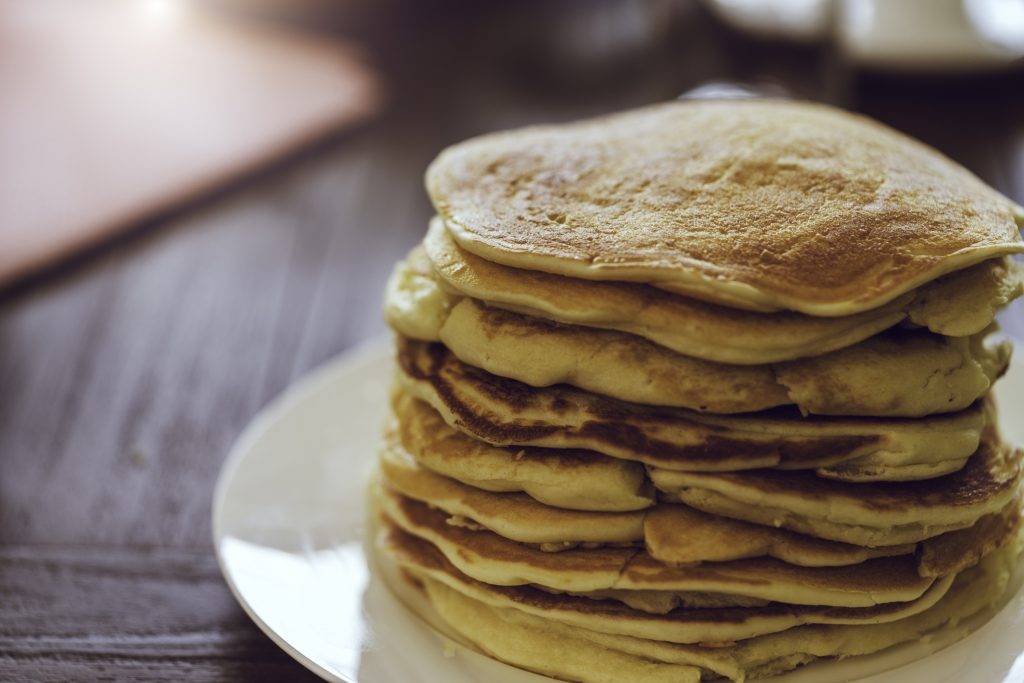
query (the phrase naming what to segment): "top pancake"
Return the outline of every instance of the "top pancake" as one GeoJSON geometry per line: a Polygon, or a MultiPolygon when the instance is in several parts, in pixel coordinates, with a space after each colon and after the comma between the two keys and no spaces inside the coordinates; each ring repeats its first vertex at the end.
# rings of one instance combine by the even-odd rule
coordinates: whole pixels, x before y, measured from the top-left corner
{"type": "Polygon", "coordinates": [[[1024,210],[936,151],[875,122],[822,105],[780,101],[679,101],[569,125],[535,127],[473,139],[445,150],[427,171],[427,188],[436,209],[461,247],[500,264],[587,279],[645,282],[716,303],[762,311],[788,309],[821,316],[843,316],[875,308],[930,280],[996,256],[1024,251],[1018,232],[1024,210]]]}

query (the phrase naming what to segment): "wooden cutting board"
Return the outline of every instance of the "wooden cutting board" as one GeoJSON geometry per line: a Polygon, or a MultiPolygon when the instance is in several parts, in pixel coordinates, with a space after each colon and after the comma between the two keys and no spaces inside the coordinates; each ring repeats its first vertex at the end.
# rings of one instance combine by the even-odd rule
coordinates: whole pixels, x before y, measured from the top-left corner
{"type": "Polygon", "coordinates": [[[139,0],[86,2],[82,0],[0,0],[0,285],[196,196],[373,113],[380,102],[377,79],[348,46],[202,13],[200,4],[174,0],[139,0]]]}

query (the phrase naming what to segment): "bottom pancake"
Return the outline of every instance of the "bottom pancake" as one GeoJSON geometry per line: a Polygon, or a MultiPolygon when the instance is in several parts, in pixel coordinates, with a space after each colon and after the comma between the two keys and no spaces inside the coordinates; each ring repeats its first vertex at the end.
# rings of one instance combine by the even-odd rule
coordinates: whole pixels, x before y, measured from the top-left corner
{"type": "Polygon", "coordinates": [[[716,646],[686,645],[597,632],[564,624],[512,608],[492,607],[427,576],[417,575],[433,607],[449,626],[486,654],[513,665],[553,677],[587,683],[616,683],[629,680],[691,682],[718,677],[739,681],[778,674],[820,658],[839,658],[869,654],[925,636],[938,637],[946,629],[1003,601],[1022,545],[1019,536],[1015,542],[986,556],[978,565],[962,573],[944,597],[928,610],[891,623],[864,625],[808,625],[735,643],[720,643],[716,646]]]}

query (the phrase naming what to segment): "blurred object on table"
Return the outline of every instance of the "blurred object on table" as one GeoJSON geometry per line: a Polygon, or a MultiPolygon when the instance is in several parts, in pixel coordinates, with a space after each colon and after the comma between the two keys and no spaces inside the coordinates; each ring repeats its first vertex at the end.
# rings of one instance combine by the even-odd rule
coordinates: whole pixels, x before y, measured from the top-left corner
{"type": "Polygon", "coordinates": [[[0,284],[9,282],[85,246],[200,195],[372,114],[380,102],[377,80],[351,47],[203,13],[200,5],[182,0],[94,2],[0,0],[0,42],[5,56],[0,65],[0,263],[0,284]]]}
{"type": "Polygon", "coordinates": [[[731,81],[712,81],[700,85],[683,93],[678,99],[683,100],[724,99],[779,98],[789,98],[790,94],[780,84],[770,83],[747,84],[731,81]]]}
{"type": "Polygon", "coordinates": [[[739,29],[765,37],[802,41],[833,40],[842,59],[863,68],[904,73],[964,73],[1010,69],[1024,65],[1024,0],[706,0],[714,12],[724,21],[739,29]]]}
{"type": "Polygon", "coordinates": [[[246,17],[288,25],[323,34],[367,37],[367,29],[384,19],[394,17],[396,5],[404,0],[191,0],[192,2],[201,1],[205,7],[223,14],[246,17]]]}
{"type": "Polygon", "coordinates": [[[957,73],[1006,69],[1024,64],[1024,0],[874,0],[842,0],[838,5],[834,34],[840,50],[850,61],[879,70],[925,73],[957,73]]]}
{"type": "Polygon", "coordinates": [[[550,81],[587,82],[603,82],[610,78],[623,77],[649,67],[659,50],[672,40],[674,27],[695,9],[677,0],[571,0],[567,2],[551,2],[528,0],[523,3],[510,3],[503,7],[497,19],[514,39],[506,42],[505,51],[510,59],[532,65],[538,75],[550,81]]]}
{"type": "Polygon", "coordinates": [[[705,0],[711,9],[720,19],[736,28],[763,38],[792,40],[807,42],[822,40],[827,36],[830,25],[830,10],[831,0],[705,0]]]}

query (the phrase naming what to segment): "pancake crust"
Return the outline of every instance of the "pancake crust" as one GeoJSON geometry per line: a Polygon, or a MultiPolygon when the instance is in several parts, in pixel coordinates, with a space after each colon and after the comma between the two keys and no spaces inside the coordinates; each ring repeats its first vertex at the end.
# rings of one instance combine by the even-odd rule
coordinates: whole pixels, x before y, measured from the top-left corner
{"type": "MultiPolygon", "coordinates": [[[[698,609],[732,607],[760,607],[768,605],[771,601],[743,596],[714,593],[687,591],[637,590],[615,589],[606,590],[572,593],[570,594],[579,596],[602,600],[607,599],[620,602],[636,610],[652,614],[667,614],[678,608],[691,609],[698,609]]],[[[558,593],[562,592],[540,586],[536,586],[544,591],[558,593]]]]}
{"type": "Polygon", "coordinates": [[[795,402],[805,413],[912,417],[963,409],[986,391],[1008,363],[1011,345],[994,333],[995,325],[967,339],[894,328],[857,344],[818,356],[768,365],[729,365],[679,354],[637,335],[578,325],[564,324],[487,305],[470,297],[457,300],[442,293],[429,275],[413,273],[407,261],[397,266],[384,301],[388,323],[400,334],[423,341],[443,341],[461,360],[494,373],[536,386],[565,383],[619,399],[653,405],[665,405],[719,413],[749,412],[795,402]]]}
{"type": "MultiPolygon", "coordinates": [[[[532,544],[548,552],[596,544],[643,544],[651,557],[670,566],[770,556],[792,565],[815,567],[853,565],[875,557],[904,555],[916,552],[914,543],[892,546],[866,547],[816,538],[784,529],[713,515],[685,506],[662,502],[641,512],[604,512],[578,511],[545,504],[523,494],[492,492],[468,485],[421,467],[399,441],[393,430],[386,430],[380,465],[384,484],[403,495],[428,504],[450,515],[449,522],[471,529],[485,528],[511,540],[532,544]]],[[[1019,528],[1020,495],[1001,510],[983,516],[970,527],[930,538],[919,544],[919,573],[923,576],[943,576],[961,571],[1007,541],[1019,528]]],[[[440,448],[462,440],[470,445],[478,442],[457,432],[442,440],[440,448]]],[[[559,451],[548,451],[550,458],[557,459],[559,451]]],[[[453,431],[442,423],[439,429],[453,431]]]]}
{"type": "Polygon", "coordinates": [[[809,413],[827,415],[865,415],[919,417],[932,414],[962,410],[987,393],[994,382],[1008,367],[1013,344],[1007,339],[984,332],[971,337],[951,338],[920,332],[888,331],[862,343],[827,355],[776,365],[774,370],[777,381],[786,386],[791,400],[809,413]]]}
{"type": "MultiPolygon", "coordinates": [[[[819,318],[788,312],[765,314],[728,308],[677,295],[642,284],[611,282],[592,282],[540,272],[505,267],[470,254],[456,245],[439,219],[434,219],[422,246],[428,261],[414,250],[408,265],[419,275],[429,275],[431,266],[443,285],[457,295],[471,297],[499,307],[559,322],[614,330],[634,334],[682,354],[711,361],[741,364],[759,364],[816,355],[854,344],[903,320],[913,295],[908,295],[886,306],[868,312],[841,318],[819,318]]],[[[926,318],[927,309],[922,309],[921,318],[926,318]]]]}
{"type": "Polygon", "coordinates": [[[386,443],[381,452],[380,467],[384,486],[402,495],[432,506],[450,515],[449,523],[474,528],[482,526],[508,539],[523,543],[540,545],[542,550],[561,550],[580,544],[640,544],[644,537],[644,513],[640,511],[630,512],[602,512],[567,510],[545,505],[522,493],[493,493],[474,488],[422,468],[396,443],[397,439],[393,432],[386,435],[386,443]]]}
{"type": "Polygon", "coordinates": [[[913,417],[964,409],[986,392],[1008,364],[1012,345],[992,328],[969,338],[945,337],[918,330],[891,329],[853,346],[819,356],[769,365],[727,365],[684,356],[632,334],[557,323],[488,306],[474,299],[441,302],[426,293],[416,298],[426,306],[444,306],[444,312],[395,305],[387,306],[389,323],[402,334],[426,341],[441,341],[463,362],[536,387],[564,383],[618,399],[651,405],[663,405],[717,413],[751,412],[780,405],[797,404],[803,412],[820,414],[913,417]],[[440,325],[427,332],[426,320],[440,325]]]}
{"type": "Polygon", "coordinates": [[[1021,496],[1018,492],[1017,498],[1001,510],[982,517],[972,527],[947,533],[928,539],[920,544],[918,571],[923,576],[940,576],[959,572],[975,564],[985,556],[1003,547],[1013,539],[1020,536],[1022,521],[1021,496]]]}
{"type": "MultiPolygon", "coordinates": [[[[387,430],[380,463],[383,485],[402,495],[427,504],[450,515],[449,522],[471,528],[485,528],[507,539],[535,545],[546,551],[559,551],[587,544],[644,544],[652,557],[667,564],[678,565],[772,556],[790,564],[810,567],[851,565],[876,557],[911,554],[916,549],[914,545],[868,548],[822,540],[784,530],[711,515],[680,505],[661,503],[645,511],[627,512],[605,512],[568,510],[542,503],[524,494],[490,492],[464,484],[421,467],[398,441],[395,431],[387,430]]],[[[469,437],[458,434],[452,438],[473,442],[469,437]]],[[[956,547],[970,542],[966,537],[956,547]]]]}
{"type": "Polygon", "coordinates": [[[909,602],[889,603],[857,608],[772,603],[758,607],[742,607],[677,609],[665,614],[654,614],[638,611],[616,601],[548,592],[532,586],[503,586],[487,584],[464,574],[431,544],[392,526],[387,532],[385,547],[400,565],[417,575],[440,581],[466,595],[497,607],[513,607],[528,613],[599,632],[662,640],[675,643],[730,642],[782,631],[805,624],[876,624],[892,622],[923,612],[934,605],[949,589],[955,577],[937,580],[916,599],[909,602]]]}
{"type": "Polygon", "coordinates": [[[423,585],[430,602],[445,621],[482,650],[513,665],[557,677],[592,683],[616,683],[627,680],[664,681],[693,681],[720,676],[736,682],[777,674],[821,657],[844,657],[867,654],[938,632],[1002,600],[1019,553],[1019,542],[986,557],[981,565],[958,576],[949,592],[934,607],[914,616],[883,625],[811,625],[714,647],[678,644],[603,633],[571,626],[513,608],[494,607],[467,596],[435,579],[423,578],[423,585]]]}
{"type": "Polygon", "coordinates": [[[991,324],[998,310],[1024,294],[1024,267],[1019,262],[1006,258],[986,261],[979,265],[950,274],[916,290],[914,299],[907,310],[910,322],[927,327],[937,333],[952,336],[968,336],[976,333],[991,324]]]}
{"type": "Polygon", "coordinates": [[[1021,451],[1002,444],[990,429],[978,450],[961,470],[938,478],[918,481],[851,484],[823,479],[804,472],[781,472],[768,470],[744,473],[697,473],[651,469],[650,474],[656,486],[671,498],[713,514],[723,515],[762,524],[771,524],[822,538],[868,546],[914,542],[973,525],[984,516],[998,512],[1010,504],[1020,487],[1021,469],[1021,451]]]}
{"type": "Polygon", "coordinates": [[[446,514],[393,492],[383,491],[379,503],[388,520],[404,531],[428,542],[461,572],[486,583],[501,586],[535,585],[566,592],[599,591],[608,589],[705,592],[744,596],[794,605],[851,607],[862,608],[885,603],[903,603],[920,598],[936,578],[919,576],[915,557],[908,555],[870,559],[855,565],[835,567],[801,567],[769,558],[754,558],[687,566],[667,566],[640,549],[606,547],[571,549],[554,554],[504,538],[492,532],[449,525],[446,514]]]}
{"type": "Polygon", "coordinates": [[[1018,231],[1023,209],[938,152],[874,121],[823,105],[771,100],[723,101],[672,102],[574,124],[536,127],[480,137],[447,149],[429,167],[425,184],[435,207],[463,249],[505,265],[587,279],[640,281],[726,305],[763,310],[791,309],[814,315],[843,316],[875,308],[930,280],[990,258],[1023,251],[1018,231]]]}
{"type": "Polygon", "coordinates": [[[458,247],[439,219],[434,218],[422,245],[414,249],[401,267],[406,271],[397,281],[436,279],[453,294],[473,298],[494,306],[561,323],[615,330],[633,334],[685,355],[712,361],[739,364],[758,364],[818,355],[857,343],[907,318],[937,334],[966,337],[984,330],[993,320],[997,309],[1022,294],[1021,268],[1007,259],[993,259],[932,282],[877,309],[842,318],[820,318],[789,312],[766,314],[727,308],[672,294],[646,285],[616,282],[595,282],[503,266],[480,258],[458,247]]]}
{"type": "Polygon", "coordinates": [[[644,509],[654,504],[654,493],[642,464],[609,457],[592,451],[497,447],[469,437],[448,425],[428,404],[399,391],[392,398],[392,406],[397,418],[395,427],[402,445],[415,460],[424,467],[480,489],[497,492],[524,492],[542,503],[567,509],[617,512],[644,509]]]}
{"type": "MultiPolygon", "coordinates": [[[[652,558],[667,564],[691,564],[699,562],[717,562],[758,557],[771,557],[790,564],[812,567],[855,565],[872,558],[907,554],[914,552],[914,545],[869,548],[819,539],[768,526],[764,526],[708,514],[683,505],[661,503],[645,513],[643,533],[647,551],[652,558]]],[[[931,566],[932,576],[946,575],[952,571],[931,566]]],[[[944,555],[953,556],[957,552],[952,549],[944,555]]]]}
{"type": "Polygon", "coordinates": [[[950,462],[957,468],[976,447],[985,415],[979,406],[953,415],[913,420],[887,420],[856,418],[803,418],[796,414],[778,411],[750,416],[716,416],[675,409],[626,404],[562,386],[538,389],[464,365],[440,345],[398,339],[399,382],[403,390],[432,405],[450,425],[478,439],[496,445],[534,445],[556,448],[584,448],[617,457],[671,469],[722,471],[775,467],[786,469],[813,469],[866,460],[882,477],[899,475],[887,472],[903,465],[950,462]]]}
{"type": "Polygon", "coordinates": [[[720,364],[680,355],[634,335],[555,323],[484,305],[472,299],[463,299],[452,308],[437,336],[459,359],[468,364],[534,386],[566,384],[614,398],[643,404],[679,407],[714,413],[750,412],[793,403],[784,386],[777,381],[770,365],[744,366],[720,364]]]}

